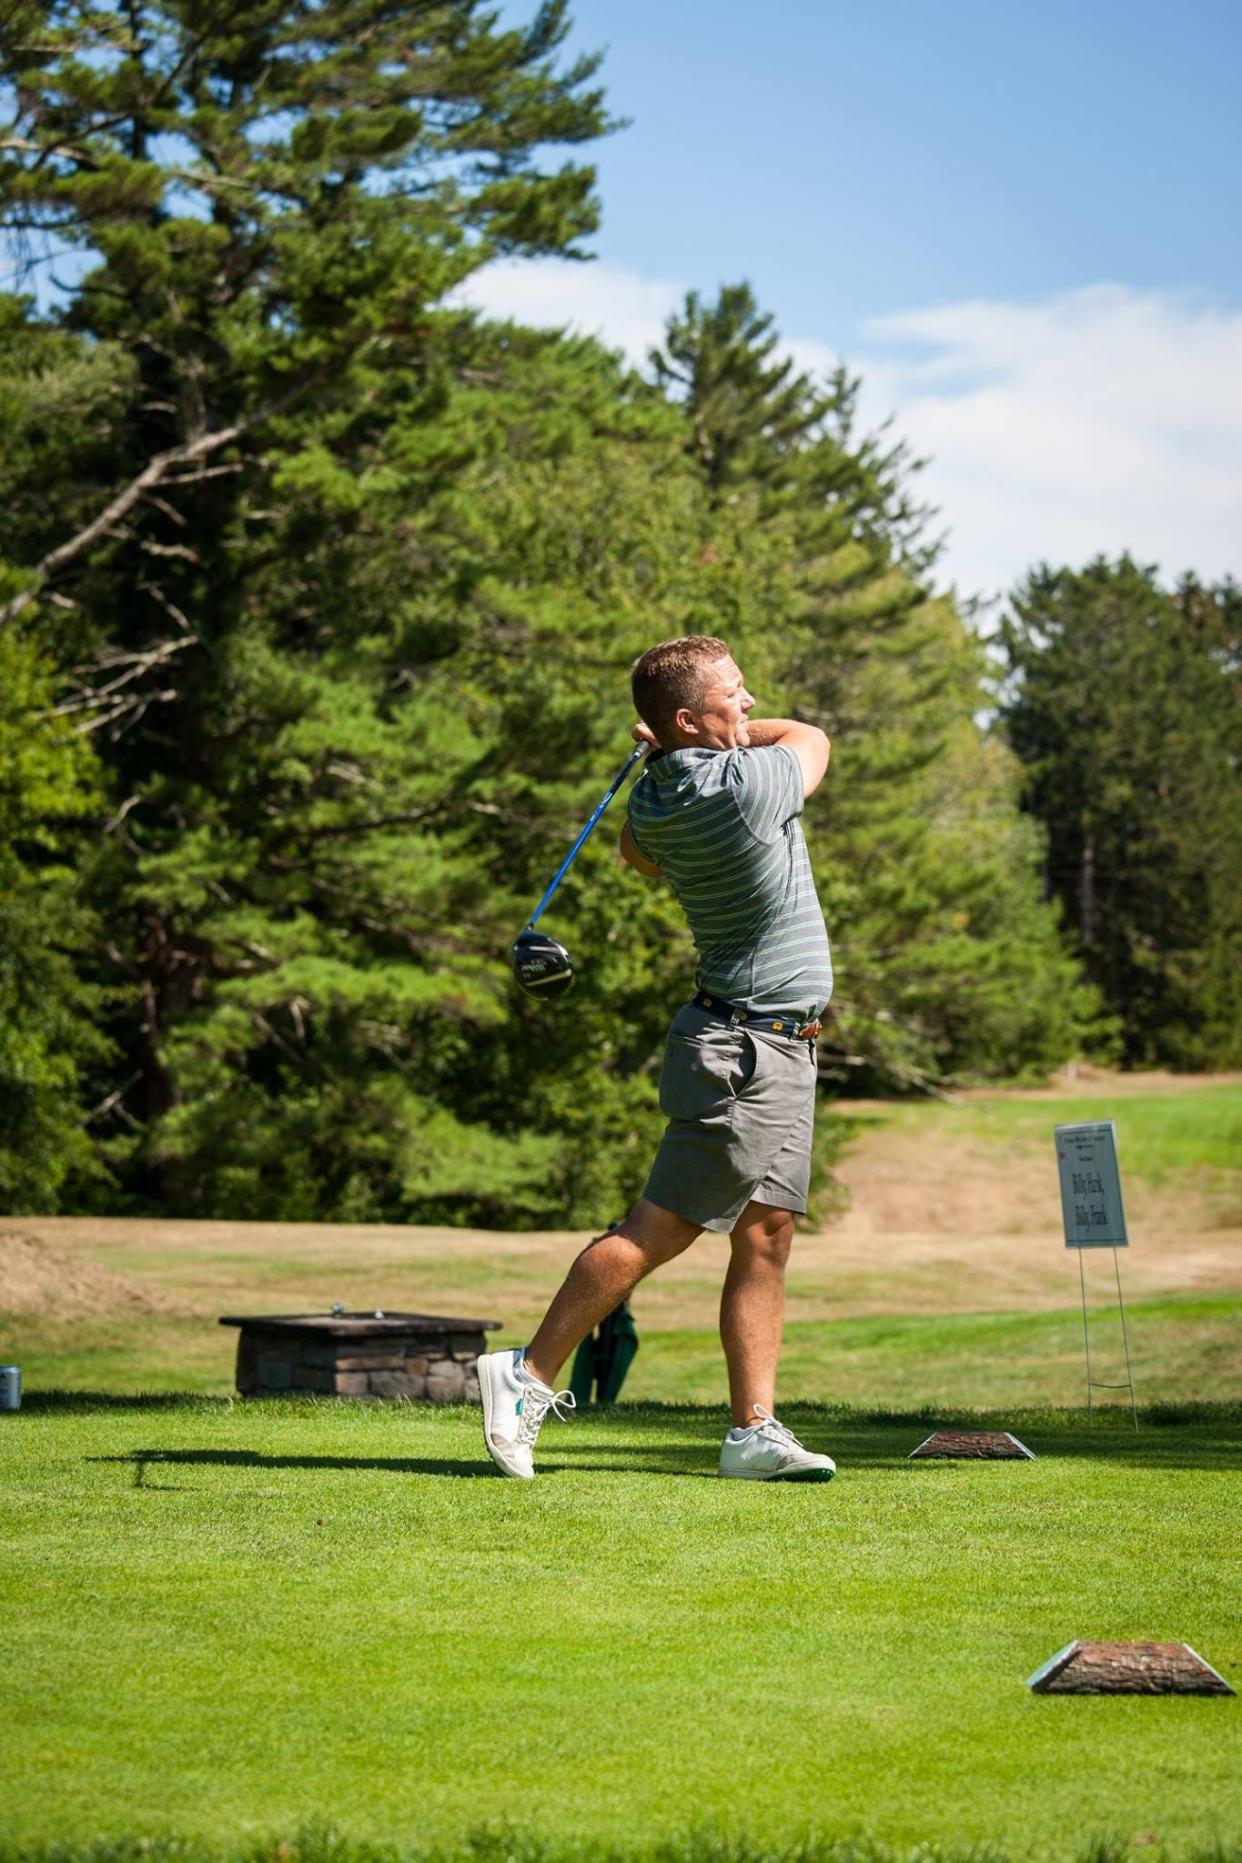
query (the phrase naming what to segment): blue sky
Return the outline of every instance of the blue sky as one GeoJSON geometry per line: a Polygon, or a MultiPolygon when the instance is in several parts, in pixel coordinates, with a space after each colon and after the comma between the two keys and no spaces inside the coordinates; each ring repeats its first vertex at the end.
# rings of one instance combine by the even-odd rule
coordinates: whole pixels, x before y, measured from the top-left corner
{"type": "MultiPolygon", "coordinates": [[[[683,290],[748,277],[805,367],[827,366],[840,357],[863,373],[868,418],[888,417],[930,461],[924,483],[950,536],[944,572],[967,593],[994,593],[1042,556],[1069,561],[1128,548],[1168,572],[1242,573],[1242,158],[1242,4],[1098,0],[990,0],[767,0],[572,0],[571,49],[607,48],[602,76],[612,108],[632,124],[594,150],[604,211],[595,267],[502,267],[475,295],[489,309],[592,329],[639,358],[683,290]]],[[[529,17],[533,3],[504,5],[505,19],[529,17]]]]}
{"type": "Polygon", "coordinates": [[[597,151],[605,214],[599,254],[643,272],[693,277],[707,287],[745,272],[791,323],[831,341],[847,342],[867,315],[982,295],[1029,297],[1105,280],[1242,297],[1242,5],[1096,0],[848,0],[750,0],[571,0],[575,47],[608,47],[603,74],[612,106],[633,123],[597,151]]]}

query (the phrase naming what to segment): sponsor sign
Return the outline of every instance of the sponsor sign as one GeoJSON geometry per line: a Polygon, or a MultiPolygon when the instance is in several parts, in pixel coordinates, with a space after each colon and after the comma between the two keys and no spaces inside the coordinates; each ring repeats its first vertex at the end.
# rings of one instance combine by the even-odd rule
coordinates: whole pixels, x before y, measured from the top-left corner
{"type": "Polygon", "coordinates": [[[1054,1130],[1066,1244],[1067,1248],[1128,1247],[1128,1241],[1117,1157],[1115,1121],[1056,1126],[1054,1130]]]}

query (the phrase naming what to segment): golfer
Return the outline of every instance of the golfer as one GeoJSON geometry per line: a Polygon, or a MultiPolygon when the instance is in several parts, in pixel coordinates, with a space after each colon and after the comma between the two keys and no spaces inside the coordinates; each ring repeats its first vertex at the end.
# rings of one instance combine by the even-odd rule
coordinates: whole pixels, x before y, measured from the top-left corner
{"type": "Polygon", "coordinates": [[[721,1297],[720,1330],[728,1371],[733,1425],[722,1443],[720,1475],[753,1480],[830,1480],[836,1468],[829,1456],[808,1452],[775,1416],[775,1380],[783,1325],[784,1279],[796,1214],[806,1211],[816,1082],[815,1038],[833,986],[829,946],[798,816],[828,767],[830,743],[821,729],[794,721],[747,722],[754,702],[723,640],[695,635],[651,647],[632,667],[636,738],[653,746],[646,768],[631,794],[620,854],[639,873],[671,882],[698,946],[697,992],[670,1025],[660,1081],[660,1105],[668,1123],[643,1192],[624,1221],[579,1254],[528,1347],[484,1355],[478,1361],[486,1446],[503,1474],[530,1480],[536,1439],[548,1410],[574,1406],[572,1393],[555,1391],[555,1380],[571,1352],[651,1271],[685,1251],[705,1229],[730,1236],[731,1257],[721,1297]]]}

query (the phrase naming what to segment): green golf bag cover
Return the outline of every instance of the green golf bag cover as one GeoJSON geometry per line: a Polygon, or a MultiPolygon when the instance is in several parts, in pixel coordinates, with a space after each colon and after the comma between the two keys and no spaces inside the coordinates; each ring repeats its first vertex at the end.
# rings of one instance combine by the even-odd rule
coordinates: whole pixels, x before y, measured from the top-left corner
{"type": "Polygon", "coordinates": [[[627,1300],[623,1302],[604,1319],[595,1332],[582,1341],[575,1356],[570,1386],[578,1405],[616,1401],[639,1346],[637,1329],[627,1300]]]}

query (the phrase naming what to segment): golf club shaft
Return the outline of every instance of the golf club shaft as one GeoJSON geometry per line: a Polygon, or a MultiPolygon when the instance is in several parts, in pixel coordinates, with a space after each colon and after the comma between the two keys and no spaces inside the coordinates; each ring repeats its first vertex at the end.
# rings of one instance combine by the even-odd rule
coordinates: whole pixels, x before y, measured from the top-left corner
{"type": "Polygon", "coordinates": [[[629,757],[576,839],[528,922],[527,929],[533,928],[556,891],[576,856],[633,767],[644,756],[647,746],[639,745],[629,757]]]}

